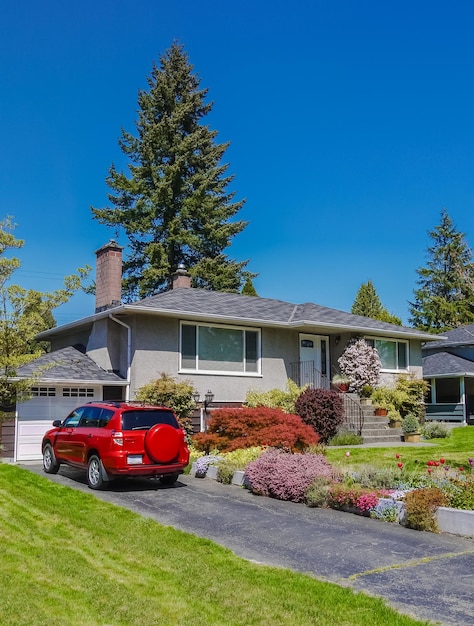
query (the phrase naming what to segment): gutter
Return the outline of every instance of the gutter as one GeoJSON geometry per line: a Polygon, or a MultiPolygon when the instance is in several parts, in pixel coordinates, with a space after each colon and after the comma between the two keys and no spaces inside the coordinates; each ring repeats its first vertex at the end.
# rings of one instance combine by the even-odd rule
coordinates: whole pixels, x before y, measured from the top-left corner
{"type": "Polygon", "coordinates": [[[130,390],[131,368],[131,326],[122,321],[117,318],[112,314],[108,314],[108,318],[127,329],[127,358],[126,356],[127,370],[126,380],[127,384],[126,389],[126,394],[125,401],[128,402],[130,398],[130,390]]]}

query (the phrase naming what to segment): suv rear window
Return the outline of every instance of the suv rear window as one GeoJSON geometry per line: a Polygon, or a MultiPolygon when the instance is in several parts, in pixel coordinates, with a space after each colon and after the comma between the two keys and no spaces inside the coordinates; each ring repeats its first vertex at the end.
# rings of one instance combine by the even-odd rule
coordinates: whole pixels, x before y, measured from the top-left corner
{"type": "Polygon", "coordinates": [[[122,414],[122,430],[147,430],[157,424],[167,424],[179,429],[177,419],[171,411],[149,410],[139,409],[141,410],[136,410],[124,411],[122,414]]]}

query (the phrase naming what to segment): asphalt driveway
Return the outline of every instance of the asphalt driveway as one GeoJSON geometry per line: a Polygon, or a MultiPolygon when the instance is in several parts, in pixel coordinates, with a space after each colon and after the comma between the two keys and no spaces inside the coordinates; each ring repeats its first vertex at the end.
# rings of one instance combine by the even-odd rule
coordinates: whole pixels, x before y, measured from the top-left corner
{"type": "Polygon", "coordinates": [[[84,473],[62,466],[59,473],[53,476],[44,474],[41,465],[29,463],[22,466],[55,482],[88,492],[104,500],[129,509],[166,525],[210,539],[232,550],[241,557],[264,564],[284,567],[311,574],[318,578],[384,597],[394,608],[419,618],[448,625],[474,625],[474,540],[450,535],[418,532],[395,525],[332,510],[312,509],[305,506],[252,495],[247,490],[234,486],[226,486],[209,479],[200,479],[183,475],[173,487],[164,487],[149,481],[125,481],[114,484],[109,490],[98,492],[87,489],[84,473]]]}

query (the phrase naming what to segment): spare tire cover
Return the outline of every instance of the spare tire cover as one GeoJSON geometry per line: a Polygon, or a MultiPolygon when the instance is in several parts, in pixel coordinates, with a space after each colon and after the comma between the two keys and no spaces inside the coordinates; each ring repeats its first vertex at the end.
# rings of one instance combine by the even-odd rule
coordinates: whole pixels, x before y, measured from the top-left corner
{"type": "Polygon", "coordinates": [[[173,427],[167,424],[155,424],[147,433],[145,439],[145,449],[150,458],[156,462],[161,463],[166,463],[172,460],[178,455],[180,447],[180,441],[183,436],[180,430],[173,427]]]}

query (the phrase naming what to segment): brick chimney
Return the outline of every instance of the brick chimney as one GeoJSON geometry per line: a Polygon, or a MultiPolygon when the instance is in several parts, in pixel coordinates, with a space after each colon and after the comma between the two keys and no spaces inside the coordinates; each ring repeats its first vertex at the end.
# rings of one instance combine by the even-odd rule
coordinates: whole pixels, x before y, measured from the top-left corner
{"type": "Polygon", "coordinates": [[[177,271],[172,275],[172,289],[183,288],[191,288],[191,278],[187,271],[186,272],[185,266],[181,263],[178,267],[177,271]]]}
{"type": "Polygon", "coordinates": [[[118,245],[116,241],[111,240],[95,252],[96,256],[96,305],[95,312],[97,313],[121,304],[122,261],[122,253],[123,247],[118,245]]]}

